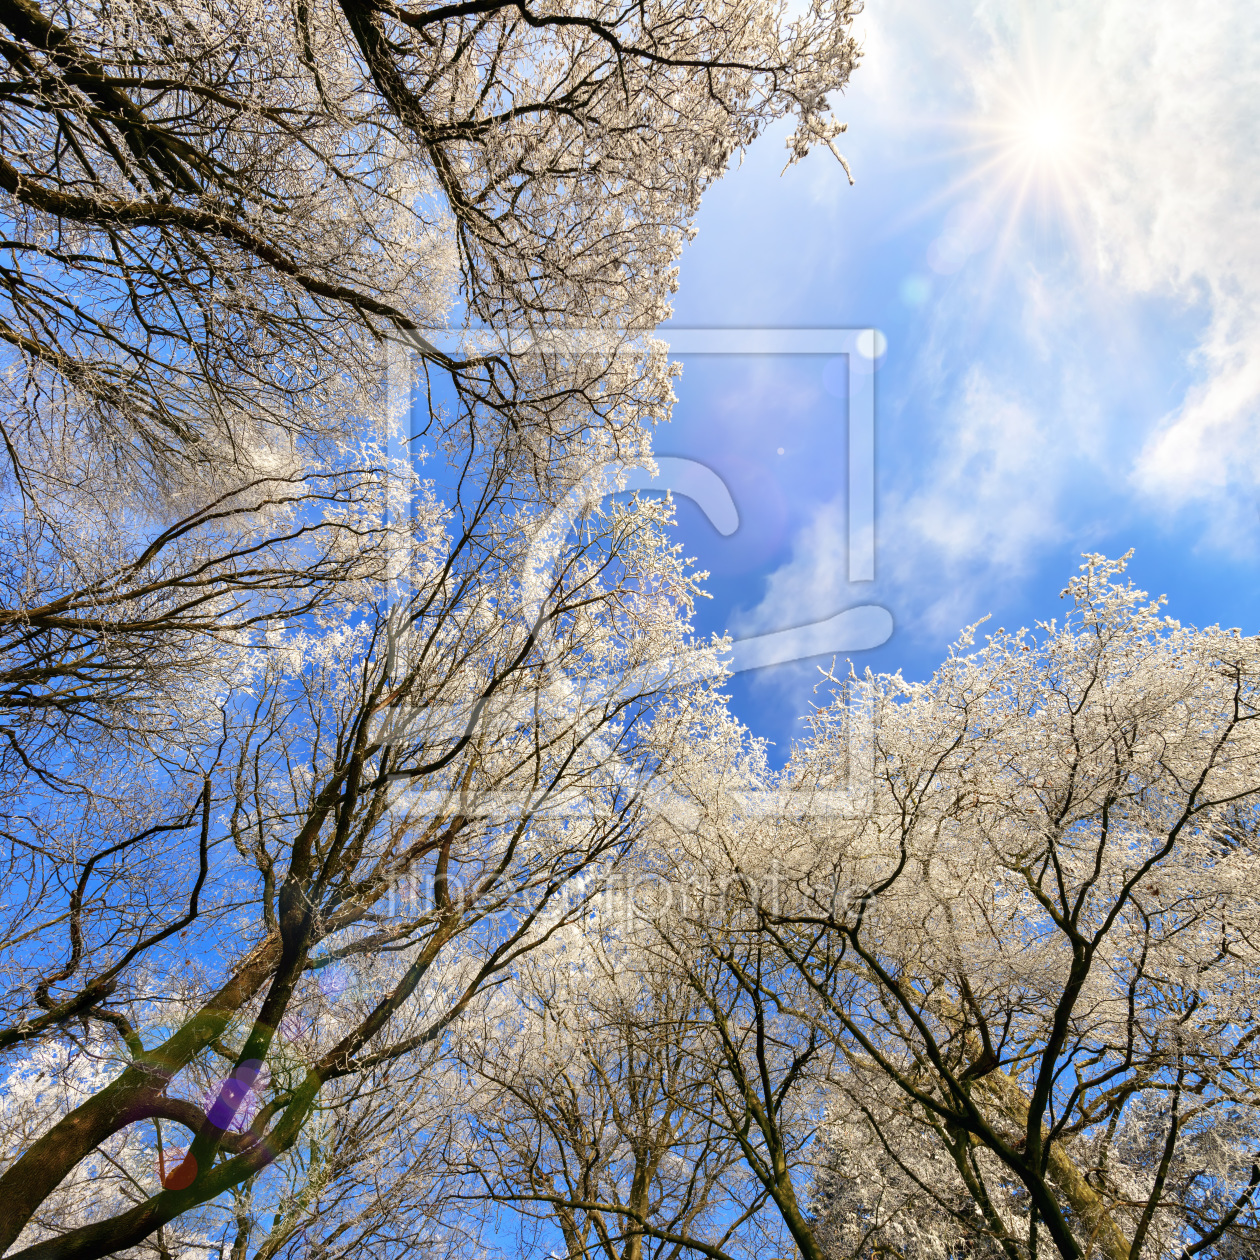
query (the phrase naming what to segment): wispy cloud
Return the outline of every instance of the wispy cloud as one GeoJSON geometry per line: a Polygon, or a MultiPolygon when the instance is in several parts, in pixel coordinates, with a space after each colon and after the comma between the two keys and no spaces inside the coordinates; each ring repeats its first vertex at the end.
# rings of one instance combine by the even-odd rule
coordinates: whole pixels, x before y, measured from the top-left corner
{"type": "Polygon", "coordinates": [[[736,613],[732,620],[732,631],[740,637],[771,632],[804,625],[833,615],[852,602],[846,578],[848,566],[847,529],[843,503],[827,502],[818,506],[812,518],[793,539],[791,558],[767,577],[764,595],[752,609],[736,613]]]}
{"type": "MultiPolygon", "coordinates": [[[[974,0],[945,6],[937,16],[951,23],[949,69],[922,42],[922,28],[905,4],[881,5],[879,19],[893,55],[911,72],[916,63],[935,65],[938,82],[921,90],[939,109],[942,72],[953,81],[956,118],[964,128],[971,110],[976,137],[1011,135],[1022,125],[1034,150],[1046,130],[1062,125],[1066,139],[1058,152],[1028,156],[1027,144],[1014,158],[981,146],[974,191],[984,196],[1015,161],[1023,183],[1016,191],[1045,220],[1060,216],[1074,243],[1071,279],[1113,300],[1120,293],[1164,302],[1171,317],[1192,307],[1203,313],[1201,338],[1181,348],[1190,375],[1183,395],[1127,433],[1122,459],[1132,492],[1159,510],[1211,502],[1217,542],[1228,541],[1228,529],[1251,529],[1254,511],[1239,519],[1220,514],[1222,489],[1253,490],[1260,481],[1260,293],[1260,163],[1260,8],[1243,0],[1188,6],[1176,0],[1067,0],[1034,6],[974,0]]],[[[1062,363],[1072,357],[1071,330],[1061,325],[1046,343],[1044,322],[1027,340],[1062,363]]],[[[1020,285],[1021,224],[1011,223],[1007,265],[1020,285]]],[[[1104,361],[1094,365],[1102,379],[1131,369],[1133,364],[1104,361]]],[[[901,83],[915,93],[924,76],[908,73],[901,83]]],[[[959,175],[968,177],[968,158],[961,156],[959,175]]]]}
{"type": "Polygon", "coordinates": [[[934,634],[958,629],[974,604],[975,585],[1007,580],[1022,573],[1032,553],[1063,536],[1058,512],[1068,462],[1061,453],[1066,433],[990,380],[982,366],[972,366],[943,419],[939,436],[915,489],[889,488],[881,514],[880,565],[891,581],[897,605],[916,607],[919,625],[934,634]]]}
{"type": "MultiPolygon", "coordinates": [[[[932,292],[915,331],[913,385],[881,422],[880,592],[907,624],[933,634],[955,630],[993,590],[1035,567],[1048,548],[1090,543],[1093,533],[1178,520],[1210,547],[1254,548],[1260,465],[1260,115],[1260,6],[1238,0],[1189,7],[1171,0],[1059,0],[1034,6],[984,0],[949,0],[927,12],[917,0],[887,0],[868,9],[863,122],[895,145],[907,129],[936,137],[948,156],[917,214],[940,225],[903,292],[932,292]]],[[[794,624],[857,601],[842,582],[844,537],[841,504],[820,505],[744,624],[758,628],[794,624]]]]}

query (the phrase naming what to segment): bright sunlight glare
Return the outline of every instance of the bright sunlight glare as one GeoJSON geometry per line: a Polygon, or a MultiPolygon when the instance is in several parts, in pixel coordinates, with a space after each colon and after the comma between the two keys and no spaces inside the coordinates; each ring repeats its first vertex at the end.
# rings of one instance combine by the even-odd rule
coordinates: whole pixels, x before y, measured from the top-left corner
{"type": "Polygon", "coordinates": [[[1030,112],[1017,124],[1017,129],[1026,146],[1037,153],[1049,156],[1064,152],[1070,145],[1073,139],[1072,132],[1063,114],[1054,109],[1044,109],[1036,112],[1030,112]]]}
{"type": "Polygon", "coordinates": [[[941,275],[953,274],[968,257],[991,244],[995,247],[990,255],[995,273],[1028,224],[1040,233],[1050,229],[1073,236],[1086,231],[1088,197],[1099,157],[1090,84],[1070,58],[1029,37],[1020,55],[995,59],[975,75],[975,110],[956,119],[968,142],[959,150],[958,175],[950,191],[959,197],[930,253],[929,265],[941,275]]]}
{"type": "Polygon", "coordinates": [[[1012,65],[992,86],[989,109],[972,123],[978,161],[971,174],[975,184],[988,187],[987,198],[994,206],[1005,204],[1011,225],[1025,209],[1035,208],[1066,223],[1077,217],[1083,192],[1088,186],[1096,155],[1087,124],[1088,110],[1081,86],[1065,74],[1046,64],[1027,66],[1012,65]]]}

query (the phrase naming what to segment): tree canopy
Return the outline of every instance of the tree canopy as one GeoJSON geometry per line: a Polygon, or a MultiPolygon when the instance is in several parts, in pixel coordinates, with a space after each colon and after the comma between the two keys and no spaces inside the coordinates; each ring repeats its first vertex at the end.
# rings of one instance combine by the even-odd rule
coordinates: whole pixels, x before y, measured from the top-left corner
{"type": "Polygon", "coordinates": [[[35,1260],[128,1256],[302,1257],[527,1254],[618,1260],[744,1256],[1235,1260],[1260,1246],[1260,1015],[1257,1005],[1260,642],[1236,631],[1182,627],[1124,579],[1124,562],[1087,556],[1061,623],[961,640],[932,679],[828,673],[832,694],[781,771],[726,707],[722,644],[692,633],[702,581],[672,539],[670,502],[603,494],[650,453],[674,398],[661,324],[702,194],[767,126],[791,117],[790,163],[841,134],[828,102],[857,65],[852,0],[451,3],[0,0],[2,553],[0,561],[0,887],[0,1255],[35,1260]]]}

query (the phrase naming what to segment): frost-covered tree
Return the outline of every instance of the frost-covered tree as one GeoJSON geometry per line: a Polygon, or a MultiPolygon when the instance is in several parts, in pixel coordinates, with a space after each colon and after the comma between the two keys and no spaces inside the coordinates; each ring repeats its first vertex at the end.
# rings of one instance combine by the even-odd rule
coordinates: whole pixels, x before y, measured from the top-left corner
{"type": "Polygon", "coordinates": [[[1256,810],[1260,800],[1260,644],[1233,631],[1182,627],[1122,578],[1124,563],[1091,556],[1064,593],[1072,602],[1064,623],[961,643],[927,683],[890,676],[844,679],[781,774],[769,773],[755,743],[717,706],[693,706],[667,750],[668,783],[633,861],[635,896],[610,940],[613,975],[588,976],[585,946],[567,954],[505,999],[494,1099],[482,1120],[502,1202],[517,1197],[568,1213],[569,1255],[609,1248],[586,1213],[637,1224],[624,1196],[635,1185],[619,1126],[650,1077],[656,1114],[699,1115],[718,1146],[739,1156],[744,1198],[723,1204],[712,1229],[668,1238],[660,1216],[643,1219],[643,1243],[717,1257],[767,1249],[775,1218],[804,1257],[1028,1260],[1039,1255],[1227,1259],[1252,1254],[1260,1237],[1260,1062],[1256,1058],[1260,920],[1256,810]],[[638,1044],[671,1064],[669,1073],[627,1072],[627,1034],[591,994],[609,995],[655,1038],[638,1044]]]}
{"type": "Polygon", "coordinates": [[[461,1055],[474,1089],[467,1152],[466,1200],[506,1206],[516,1214],[522,1251],[543,1250],[554,1237],[568,1256],[631,1260],[661,1254],[746,1255],[766,1193],[741,1163],[740,1149],[712,1108],[704,1014],[690,991],[645,948],[623,895],[628,880],[621,878],[604,892],[593,915],[557,934],[522,966],[512,987],[462,1027],[461,1055]]]}
{"type": "MultiPolygon", "coordinates": [[[[336,623],[294,628],[246,657],[233,685],[155,766],[119,754],[76,794],[32,793],[7,857],[6,886],[23,897],[8,920],[2,1044],[19,1050],[50,1041],[100,1062],[97,1087],[52,1122],[6,1134],[3,1187],[7,1241],[31,1256],[116,1254],[188,1219],[219,1235],[237,1192],[256,1204],[288,1195],[298,1217],[315,1192],[279,1186],[299,1149],[320,1147],[318,1202],[328,1207],[355,1177],[369,1176],[338,1134],[345,1116],[328,1102],[371,1096],[383,1071],[427,1089],[417,1065],[485,985],[504,982],[524,954],[577,915],[638,835],[655,769],[672,725],[672,698],[712,671],[711,652],[688,647],[685,623],[694,582],[663,535],[664,503],[643,502],[586,515],[580,535],[566,541],[536,619],[514,615],[532,539],[516,522],[502,525],[493,574],[484,549],[465,557],[437,507],[417,522],[412,594],[353,604],[336,623]],[[130,1207],[74,1172],[136,1125],[149,1129],[180,1157],[154,1156],[130,1207]]],[[[427,1105],[415,1102],[429,1126],[444,1106],[436,1068],[427,1105]]],[[[438,1138],[401,1125],[399,1141],[426,1148],[438,1138]]],[[[322,1217],[305,1226],[307,1240],[345,1225],[322,1217]]],[[[31,1058],[17,1075],[38,1075],[31,1058]]]]}
{"type": "Polygon", "coordinates": [[[183,707],[179,661],[201,661],[208,625],[220,636],[303,613],[374,558],[347,555],[345,517],[356,518],[380,463],[363,457],[361,428],[383,414],[382,340],[401,337],[421,359],[430,402],[417,422],[431,448],[474,477],[503,458],[542,494],[565,494],[592,429],[631,459],[672,399],[664,349],[641,338],[667,315],[676,259],[705,188],[766,123],[794,113],[793,159],[838,133],[826,100],[854,66],[850,0],[819,0],[797,16],[766,0],[559,4],[498,0],[426,6],[296,0],[110,2],[10,0],[0,7],[6,69],[0,123],[0,360],[4,569],[0,571],[0,748],[19,771],[51,741],[151,729],[153,712],[183,707]],[[486,336],[436,349],[437,332],[472,327],[486,336]]]}
{"type": "MultiPolygon", "coordinates": [[[[1092,556],[1065,592],[1072,605],[1064,623],[961,645],[928,683],[867,676],[823,711],[783,774],[783,812],[767,820],[715,800],[702,827],[715,869],[739,874],[733,929],[705,944],[745,991],[745,1005],[772,1013],[780,1044],[827,1047],[816,1106],[800,1123],[819,1124],[811,1237],[836,1255],[1001,1253],[1014,1260],[1053,1246],[1063,1257],[1228,1257],[1254,1250],[1260,1233],[1260,1062],[1257,1058],[1260,915],[1256,878],[1260,853],[1260,645],[1230,630],[1184,628],[1119,577],[1125,565],[1092,556]],[[837,801],[858,762],[869,788],[837,801]]],[[[779,1053],[761,1088],[785,1086],[795,1061],[779,1053]]]]}
{"type": "Polygon", "coordinates": [[[0,643],[6,911],[0,930],[6,1127],[0,1171],[0,1251],[40,1257],[215,1248],[235,1256],[400,1250],[436,1239],[450,1218],[429,1197],[431,1155],[456,1137],[446,1039],[457,1018],[572,917],[642,834],[648,790],[695,680],[714,671],[685,633],[694,582],[666,541],[660,505],[578,510],[573,530],[546,524],[555,507],[608,459],[643,460],[673,398],[664,346],[647,335],[667,315],[675,262],[705,188],[766,124],[795,114],[792,161],[838,135],[826,101],[854,66],[849,0],[821,0],[798,12],[764,0],[564,5],[518,1],[406,7],[369,3],[0,3],[6,74],[0,128],[3,494],[0,643]]]}

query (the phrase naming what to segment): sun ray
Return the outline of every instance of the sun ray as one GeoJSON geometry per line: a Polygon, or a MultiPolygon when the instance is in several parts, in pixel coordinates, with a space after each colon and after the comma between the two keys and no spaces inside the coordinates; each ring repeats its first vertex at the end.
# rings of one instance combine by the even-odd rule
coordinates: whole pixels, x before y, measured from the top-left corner
{"type": "Polygon", "coordinates": [[[939,97],[930,112],[912,120],[932,142],[922,161],[947,164],[950,173],[928,196],[887,221],[884,229],[891,234],[944,212],[943,236],[933,244],[947,244],[952,222],[962,217],[989,219],[995,226],[983,248],[973,251],[995,277],[1017,252],[1021,241],[1083,245],[1087,230],[1091,183],[1099,172],[1087,55],[1064,42],[1061,31],[1034,6],[1021,2],[988,20],[988,45],[978,52],[973,31],[967,37],[943,19],[932,26],[930,36],[940,62],[956,68],[952,106],[941,109],[939,97]]]}

